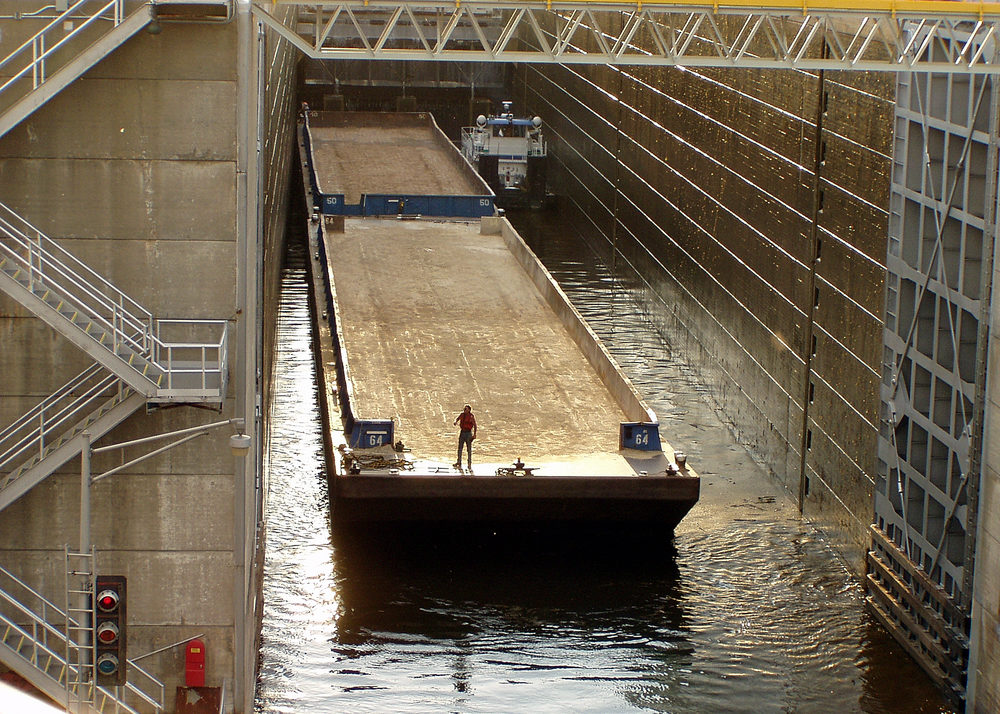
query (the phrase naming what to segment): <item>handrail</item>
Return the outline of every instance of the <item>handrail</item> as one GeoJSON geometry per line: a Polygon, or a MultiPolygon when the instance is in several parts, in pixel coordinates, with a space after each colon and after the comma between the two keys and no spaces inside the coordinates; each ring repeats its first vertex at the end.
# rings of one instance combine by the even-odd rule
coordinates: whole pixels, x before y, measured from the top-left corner
{"type": "MultiPolygon", "coordinates": [[[[32,224],[0,202],[0,255],[12,259],[14,265],[26,271],[29,289],[44,288],[95,323],[112,336],[111,343],[101,345],[117,357],[122,358],[119,349],[124,348],[142,357],[145,363],[167,377],[167,389],[174,388],[174,374],[201,374],[199,389],[207,389],[210,377],[218,375],[220,387],[225,378],[228,349],[228,320],[154,320],[151,313],[32,224]],[[208,342],[171,342],[162,338],[162,327],[182,324],[190,328],[209,327],[218,329],[218,336],[208,342]],[[198,354],[192,361],[195,366],[178,366],[178,353],[197,350],[198,354]]],[[[142,371],[144,378],[162,388],[155,372],[142,371]]]]}
{"type": "MultiPolygon", "coordinates": [[[[117,305],[104,299],[100,295],[88,294],[88,284],[45,256],[39,259],[39,267],[32,270],[32,282],[38,280],[40,285],[64,288],[68,285],[56,283],[52,280],[53,274],[42,272],[45,265],[52,264],[56,277],[60,275],[68,278],[70,285],[79,289],[84,295],[70,291],[59,296],[71,301],[75,307],[81,308],[84,313],[113,336],[112,344],[104,346],[113,352],[123,345],[141,354],[147,351],[146,345],[148,330],[135,324],[135,319],[117,305]],[[102,306],[110,315],[106,316],[99,311],[102,306]],[[127,332],[126,327],[132,327],[134,331],[127,332]],[[85,297],[92,298],[89,305],[85,297]]],[[[0,247],[10,256],[12,252],[0,242],[0,247]]]]}
{"type": "MultiPolygon", "coordinates": [[[[11,607],[22,615],[28,618],[32,624],[33,631],[39,626],[49,634],[53,635],[55,639],[65,641],[65,637],[63,632],[1,589],[0,592],[0,601],[4,601],[11,607]]],[[[48,649],[45,639],[40,640],[36,635],[31,634],[32,640],[41,644],[42,647],[48,649]]],[[[24,630],[11,621],[13,625],[23,632],[24,630]]],[[[1,613],[0,617],[4,617],[1,613]]]]}
{"type": "Polygon", "coordinates": [[[27,454],[37,446],[40,454],[44,454],[46,442],[51,434],[78,422],[81,414],[98,408],[109,401],[119,400],[125,391],[121,384],[117,394],[109,397],[106,392],[121,380],[112,374],[91,385],[71,402],[60,407],[56,406],[60,400],[69,398],[69,392],[61,394],[62,390],[46,399],[52,401],[47,405],[37,405],[33,411],[40,423],[30,424],[34,419],[21,418],[14,426],[20,426],[17,430],[10,428],[0,441],[0,446],[6,441],[13,441],[16,435],[21,432],[20,436],[15,442],[0,453],[0,469],[20,458],[27,458],[27,454]],[[55,412],[46,417],[46,408],[55,412]]]}
{"type": "Polygon", "coordinates": [[[229,321],[226,321],[221,338],[219,359],[220,377],[220,394],[224,395],[227,393],[228,381],[228,342],[230,325],[229,321]]]}
{"type": "MultiPolygon", "coordinates": [[[[68,385],[71,389],[62,388],[35,407],[25,416],[30,418],[23,417],[5,431],[4,437],[0,442],[9,441],[17,431],[22,431],[26,428],[44,434],[51,433],[54,420],[57,427],[67,414],[80,412],[96,396],[106,397],[102,392],[112,385],[117,378],[113,375],[107,375],[98,383],[88,385],[81,393],[76,395],[71,404],[59,407],[55,406],[60,402],[73,396],[73,388],[80,389],[85,382],[68,385]],[[34,422],[34,416],[41,420],[42,425],[40,429],[34,422]],[[55,411],[47,419],[46,414],[55,411]]],[[[0,465],[6,461],[7,451],[0,453],[0,465]]],[[[92,377],[106,372],[100,367],[92,377]]]]}
{"type": "Polygon", "coordinates": [[[122,22],[124,0],[111,0],[70,32],[65,34],[51,47],[38,52],[40,46],[44,48],[44,39],[47,33],[58,28],[78,10],[91,0],[78,0],[20,46],[0,61],[0,70],[12,62],[14,58],[31,49],[31,61],[0,86],[0,94],[14,83],[27,75],[30,70],[33,74],[33,89],[45,81],[44,63],[56,51],[111,9],[115,10],[111,19],[115,27],[122,22]]]}
{"type": "Polygon", "coordinates": [[[95,310],[96,314],[90,314],[119,337],[144,352],[148,348],[134,339],[133,334],[147,336],[151,325],[152,314],[57,243],[0,202],[0,248],[18,264],[29,272],[30,281],[40,280],[45,285],[68,292],[64,297],[78,301],[82,306],[95,310]],[[33,236],[29,235],[8,220],[11,215],[28,227],[33,236]],[[131,332],[125,332],[126,324],[131,332]]]}
{"type": "MultiPolygon", "coordinates": [[[[66,614],[60,607],[53,603],[40,593],[35,590],[4,567],[0,565],[0,576],[4,577],[13,582],[43,604],[45,610],[52,609],[60,619],[59,622],[64,622],[67,618],[66,614]]],[[[0,593],[13,600],[16,605],[23,608],[27,607],[14,600],[12,595],[7,594],[4,588],[0,588],[0,593]]],[[[78,624],[76,620],[69,618],[70,622],[74,625],[78,624]]]]}
{"type": "MultiPolygon", "coordinates": [[[[16,630],[24,637],[30,640],[32,644],[31,656],[25,658],[34,666],[38,666],[40,652],[62,661],[65,657],[50,646],[50,639],[59,645],[66,646],[66,638],[63,630],[51,621],[57,618],[64,627],[68,618],[63,610],[0,565],[0,575],[14,584],[40,605],[41,614],[24,604],[16,597],[7,591],[8,585],[0,588],[0,601],[7,604],[4,610],[20,613],[17,619],[29,621],[27,626],[16,620],[0,609],[0,620],[16,630]]],[[[74,625],[78,624],[76,620],[68,619],[74,625]]]]}
{"type": "MultiPolygon", "coordinates": [[[[128,305],[128,310],[140,313],[139,318],[134,318],[137,326],[144,326],[151,317],[151,313],[101,275],[92,269],[32,224],[5,205],[0,202],[0,225],[7,227],[9,237],[14,238],[22,248],[32,251],[32,240],[37,244],[35,256],[29,252],[27,269],[38,272],[30,259],[36,256],[40,262],[43,258],[55,267],[64,271],[66,276],[82,282],[84,286],[96,284],[111,294],[117,301],[108,299],[101,294],[107,307],[128,305]],[[56,254],[49,257],[48,253],[56,254]]],[[[15,258],[21,257],[14,253],[15,258]]]]}
{"type": "Polygon", "coordinates": [[[199,388],[203,389],[207,388],[209,375],[217,375],[221,381],[226,372],[226,362],[228,351],[228,320],[197,319],[193,320],[159,319],[155,321],[155,327],[152,340],[153,348],[152,361],[162,367],[167,376],[167,389],[174,388],[173,376],[179,374],[201,374],[199,388]],[[219,330],[219,336],[215,342],[172,342],[163,340],[160,336],[164,326],[176,326],[178,325],[215,328],[219,330]],[[195,366],[182,367],[176,364],[176,352],[197,351],[199,357],[193,361],[195,366]]]}
{"type": "Polygon", "coordinates": [[[131,676],[127,678],[125,687],[129,691],[161,712],[164,708],[165,694],[165,684],[152,675],[137,664],[132,660],[126,660],[126,666],[133,671],[139,673],[151,686],[157,690],[158,698],[155,698],[147,693],[135,683],[135,678],[131,676]]]}
{"type": "Polygon", "coordinates": [[[81,261],[55,241],[0,202],[0,228],[7,228],[1,232],[14,240],[15,244],[28,253],[27,259],[9,247],[6,252],[30,271],[32,278],[37,274],[39,278],[45,277],[43,265],[50,265],[62,275],[84,289],[98,287],[97,293],[92,297],[107,310],[122,309],[131,319],[136,329],[145,328],[152,317],[151,313],[101,275],[81,261]],[[10,222],[11,217],[24,224],[21,228],[10,222]],[[133,311],[138,312],[140,316],[132,316],[133,311]],[[111,295],[103,294],[102,290],[111,295]],[[37,267],[34,260],[38,261],[37,267]]]}
{"type": "Polygon", "coordinates": [[[69,423],[70,427],[81,420],[75,418],[89,408],[91,412],[101,406],[92,406],[97,399],[102,399],[103,403],[120,400],[121,392],[116,396],[108,398],[103,393],[107,387],[112,386],[117,377],[112,377],[104,384],[96,386],[72,404],[62,409],[53,416],[48,423],[43,422],[33,436],[32,431],[21,437],[19,441],[4,452],[0,461],[0,467],[4,467],[18,459],[29,458],[28,454],[35,451],[36,445],[39,455],[44,457],[47,437],[69,423]]]}
{"type": "Polygon", "coordinates": [[[150,312],[5,205],[0,202],[0,251],[28,272],[30,282],[37,280],[87,312],[87,316],[115,336],[111,350],[123,344],[152,362],[153,366],[168,374],[174,369],[172,362],[175,349],[203,349],[200,369],[188,370],[206,375],[220,373],[225,369],[220,359],[227,340],[227,322],[223,320],[158,320],[154,322],[150,312]],[[160,327],[169,324],[205,325],[219,327],[221,333],[215,342],[166,342],[160,336],[160,327]]]}
{"type": "MultiPolygon", "coordinates": [[[[99,364],[95,363],[84,370],[50,395],[45,398],[12,423],[0,431],[0,445],[10,437],[8,436],[21,428],[25,423],[30,422],[50,408],[52,404],[62,399],[67,395],[77,389],[89,379],[105,371],[99,364]]],[[[0,452],[0,465],[3,461],[3,456],[0,452]]]]}
{"type": "Polygon", "coordinates": [[[227,692],[232,685],[232,680],[226,677],[223,681],[223,685],[221,689],[220,701],[218,710],[218,714],[223,714],[226,710],[226,698],[227,692]]]}
{"type": "MultiPolygon", "coordinates": [[[[33,646],[30,658],[25,658],[35,667],[60,684],[63,683],[51,677],[48,672],[38,666],[39,652],[49,656],[60,663],[65,662],[65,656],[49,647],[47,639],[38,639],[35,627],[40,624],[50,629],[46,624],[37,617],[33,617],[30,611],[26,613],[32,623],[32,631],[28,632],[24,627],[0,612],[0,621],[20,633],[24,637],[30,640],[33,646]]],[[[57,641],[66,645],[66,639],[59,630],[51,631],[57,641]]],[[[10,597],[2,597],[1,599],[11,601],[10,597]]],[[[16,605],[16,600],[11,602],[16,605]]]]}

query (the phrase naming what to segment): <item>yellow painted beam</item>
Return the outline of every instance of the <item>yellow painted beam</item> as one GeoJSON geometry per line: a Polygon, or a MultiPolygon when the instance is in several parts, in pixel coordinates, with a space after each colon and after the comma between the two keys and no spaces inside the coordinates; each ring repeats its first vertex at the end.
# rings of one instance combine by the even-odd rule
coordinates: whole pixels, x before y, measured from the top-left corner
{"type": "Polygon", "coordinates": [[[834,12],[874,15],[937,16],[943,15],[973,19],[1000,18],[1000,2],[969,2],[965,0],[770,0],[766,4],[749,0],[728,0],[717,2],[697,0],[513,0],[497,3],[478,2],[474,0],[402,0],[346,0],[326,3],[304,0],[272,0],[269,5],[340,5],[363,6],[371,8],[394,6],[405,4],[423,7],[456,5],[511,8],[524,7],[555,9],[563,7],[587,5],[626,8],[654,7],[666,11],[674,8],[680,11],[688,11],[710,9],[717,13],[734,13],[757,14],[771,12],[804,14],[834,12]]]}

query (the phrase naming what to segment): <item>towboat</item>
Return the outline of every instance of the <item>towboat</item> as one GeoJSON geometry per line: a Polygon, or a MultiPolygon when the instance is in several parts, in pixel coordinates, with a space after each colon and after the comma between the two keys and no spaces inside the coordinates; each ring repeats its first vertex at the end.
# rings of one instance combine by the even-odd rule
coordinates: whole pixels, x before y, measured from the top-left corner
{"type": "Polygon", "coordinates": [[[552,204],[555,197],[547,191],[547,145],[542,130],[542,121],[539,116],[515,118],[511,101],[504,101],[502,113],[490,116],[478,115],[475,126],[462,128],[462,152],[468,162],[474,167],[496,195],[496,205],[503,208],[541,208],[552,204]]]}

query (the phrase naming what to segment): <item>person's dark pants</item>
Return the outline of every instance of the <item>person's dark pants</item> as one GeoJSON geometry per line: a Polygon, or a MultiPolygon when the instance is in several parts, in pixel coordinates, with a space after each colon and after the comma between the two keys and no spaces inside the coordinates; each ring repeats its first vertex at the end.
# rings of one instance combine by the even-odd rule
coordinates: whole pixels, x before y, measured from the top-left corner
{"type": "Polygon", "coordinates": [[[472,469],[472,448],[473,436],[471,430],[461,430],[459,438],[457,464],[461,465],[463,445],[467,445],[468,455],[468,468],[472,469]]]}

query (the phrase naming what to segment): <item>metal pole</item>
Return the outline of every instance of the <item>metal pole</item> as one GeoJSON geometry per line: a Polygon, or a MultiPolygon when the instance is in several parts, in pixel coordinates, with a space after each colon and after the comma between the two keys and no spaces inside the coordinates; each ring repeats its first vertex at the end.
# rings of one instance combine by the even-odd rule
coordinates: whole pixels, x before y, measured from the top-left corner
{"type": "Polygon", "coordinates": [[[81,453],[81,483],[80,506],[80,524],[79,553],[85,553],[90,551],[90,532],[91,510],[90,498],[91,484],[91,434],[85,430],[81,435],[83,446],[81,453]]]}
{"type": "MultiPolygon", "coordinates": [[[[237,300],[241,313],[237,320],[236,374],[237,378],[235,413],[245,418],[247,427],[251,434],[256,433],[255,407],[256,385],[256,338],[254,331],[257,323],[256,278],[259,198],[257,164],[259,160],[258,131],[257,37],[255,20],[250,2],[242,0],[237,4],[237,89],[238,95],[236,124],[237,144],[237,300]]],[[[253,665],[247,658],[246,587],[246,565],[244,561],[246,462],[234,463],[233,498],[233,581],[232,586],[234,707],[236,711],[252,709],[252,684],[247,674],[253,665]]]]}
{"type": "MultiPolygon", "coordinates": [[[[92,483],[91,464],[91,433],[84,430],[81,434],[83,445],[81,452],[80,532],[79,553],[82,559],[88,552],[93,554],[91,542],[91,487],[92,483]]],[[[88,669],[91,662],[90,651],[91,640],[90,635],[91,618],[89,611],[90,603],[87,594],[77,596],[80,601],[75,605],[80,609],[79,654],[77,681],[82,688],[86,688],[84,672],[88,669]]],[[[79,589],[82,594],[91,591],[93,573],[79,575],[79,589]]],[[[84,696],[83,691],[79,690],[75,693],[78,697],[80,713],[89,710],[89,697],[84,696]]],[[[91,557],[91,570],[96,567],[96,557],[91,557]]],[[[67,661],[69,658],[69,646],[67,642],[67,661]]],[[[70,677],[67,670],[67,682],[70,677]]],[[[70,638],[70,631],[65,634],[70,638]]]]}
{"type": "Polygon", "coordinates": [[[245,428],[245,421],[241,418],[234,418],[223,421],[215,422],[199,426],[191,427],[155,435],[98,447],[93,449],[93,453],[101,453],[117,449],[122,449],[164,439],[196,433],[200,435],[212,429],[230,425],[242,432],[245,428]]]}
{"type": "Polygon", "coordinates": [[[207,430],[201,432],[189,435],[167,445],[122,464],[91,479],[91,483],[95,483],[120,472],[148,459],[156,456],[183,444],[207,434],[207,430]]]}
{"type": "Polygon", "coordinates": [[[244,658],[248,639],[246,631],[246,618],[254,616],[247,612],[246,579],[247,566],[243,555],[247,535],[245,514],[246,502],[245,482],[247,474],[246,459],[241,455],[234,458],[234,517],[233,522],[234,556],[234,647],[237,653],[234,676],[236,687],[235,703],[245,702],[251,695],[246,689],[249,685],[247,681],[247,674],[243,669],[248,665],[244,658]]]}

